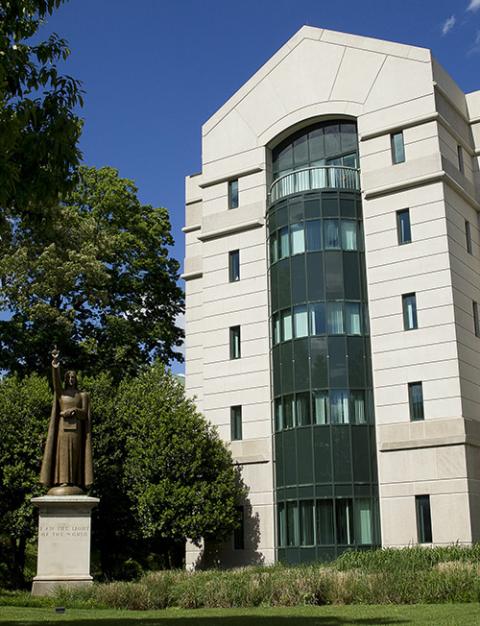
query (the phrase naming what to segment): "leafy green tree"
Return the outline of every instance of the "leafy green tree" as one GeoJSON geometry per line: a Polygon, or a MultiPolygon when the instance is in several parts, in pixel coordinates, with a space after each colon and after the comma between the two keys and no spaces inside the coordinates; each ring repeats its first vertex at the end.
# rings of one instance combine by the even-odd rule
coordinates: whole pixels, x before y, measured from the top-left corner
{"type": "Polygon", "coordinates": [[[6,554],[2,560],[7,576],[7,582],[16,587],[22,587],[24,583],[25,552],[27,541],[36,534],[36,520],[30,500],[34,496],[42,495],[42,488],[38,482],[43,447],[47,432],[52,396],[46,379],[34,374],[21,380],[14,376],[0,380],[0,532],[2,547],[6,554]]]}
{"type": "Polygon", "coordinates": [[[141,204],[137,196],[137,189],[131,180],[120,178],[116,170],[108,167],[100,169],[81,167],[75,188],[48,218],[32,215],[5,224],[0,242],[0,309],[11,311],[11,318],[0,322],[0,367],[21,374],[46,371],[53,342],[57,344],[65,361],[88,374],[109,371],[117,382],[126,373],[135,373],[141,365],[160,359],[165,363],[182,356],[175,349],[181,344],[183,333],[175,324],[176,317],[183,309],[183,293],[177,285],[179,263],[170,256],[169,248],[173,243],[167,209],[141,204]]]}
{"type": "Polygon", "coordinates": [[[238,524],[236,506],[245,494],[230,453],[220,439],[216,431],[198,412],[193,402],[185,397],[183,386],[160,364],[156,364],[130,381],[124,381],[119,389],[118,412],[129,425],[124,466],[125,490],[131,501],[140,536],[146,538],[157,536],[183,540],[187,538],[197,543],[203,538],[225,538],[238,524]]]}
{"type": "Polygon", "coordinates": [[[17,216],[37,211],[44,214],[45,208],[56,201],[59,193],[71,185],[75,169],[79,162],[80,154],[77,144],[81,131],[81,121],[75,113],[76,106],[83,104],[80,83],[74,79],[59,73],[57,63],[68,58],[69,52],[66,41],[54,34],[41,43],[32,43],[32,39],[44,19],[62,4],[65,0],[0,0],[0,208],[3,212],[2,218],[13,215],[17,216]]]}

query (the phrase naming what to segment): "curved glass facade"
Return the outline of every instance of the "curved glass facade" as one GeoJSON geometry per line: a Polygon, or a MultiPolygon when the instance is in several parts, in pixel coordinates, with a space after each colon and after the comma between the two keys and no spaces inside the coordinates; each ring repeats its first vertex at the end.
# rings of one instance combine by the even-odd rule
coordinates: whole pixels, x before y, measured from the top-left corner
{"type": "MultiPolygon", "coordinates": [[[[278,559],[292,563],[317,559],[329,560],[347,548],[379,545],[378,495],[367,294],[363,240],[361,196],[358,191],[326,188],[316,191],[295,192],[269,206],[268,214],[270,298],[276,473],[278,559]]],[[[321,152],[321,140],[325,159],[327,143],[339,149],[338,154],[330,150],[328,158],[341,159],[346,147],[353,163],[357,163],[356,132],[352,141],[352,123],[348,124],[348,133],[343,133],[343,122],[329,122],[302,130],[291,137],[291,153],[294,167],[297,143],[304,138],[308,159],[301,164],[307,169],[321,152]],[[343,134],[348,135],[348,143],[343,143],[343,134]]],[[[283,171],[279,160],[289,150],[287,139],[273,153],[273,170],[278,177],[283,171]]]]}

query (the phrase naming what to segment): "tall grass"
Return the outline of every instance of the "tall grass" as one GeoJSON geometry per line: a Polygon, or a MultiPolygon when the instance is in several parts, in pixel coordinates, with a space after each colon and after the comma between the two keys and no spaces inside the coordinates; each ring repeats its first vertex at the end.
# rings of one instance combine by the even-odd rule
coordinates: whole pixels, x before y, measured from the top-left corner
{"type": "Polygon", "coordinates": [[[421,548],[389,549],[364,552],[348,552],[329,565],[318,563],[292,567],[277,565],[269,567],[248,567],[225,571],[215,570],[188,572],[179,570],[150,572],[136,582],[116,582],[95,585],[78,591],[63,589],[57,593],[54,602],[73,607],[119,608],[143,610],[172,607],[189,608],[214,608],[340,604],[402,604],[456,602],[478,602],[480,598],[480,545],[471,548],[453,547],[428,549],[421,548]]]}

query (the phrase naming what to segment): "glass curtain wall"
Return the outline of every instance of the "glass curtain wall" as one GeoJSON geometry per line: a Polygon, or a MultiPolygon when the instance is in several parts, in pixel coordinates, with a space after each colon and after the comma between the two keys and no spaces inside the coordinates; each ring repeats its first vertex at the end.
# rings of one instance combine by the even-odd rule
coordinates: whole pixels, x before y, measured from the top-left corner
{"type": "MultiPolygon", "coordinates": [[[[274,433],[276,464],[277,537],[279,559],[289,563],[332,559],[348,548],[363,548],[379,545],[378,493],[367,294],[363,239],[361,195],[354,191],[325,189],[312,192],[294,193],[268,207],[270,302],[272,351],[274,433]]],[[[330,121],[303,130],[283,142],[273,153],[273,175],[280,176],[290,168],[308,167],[323,159],[340,159],[347,155],[357,164],[356,124],[330,121]]]]}

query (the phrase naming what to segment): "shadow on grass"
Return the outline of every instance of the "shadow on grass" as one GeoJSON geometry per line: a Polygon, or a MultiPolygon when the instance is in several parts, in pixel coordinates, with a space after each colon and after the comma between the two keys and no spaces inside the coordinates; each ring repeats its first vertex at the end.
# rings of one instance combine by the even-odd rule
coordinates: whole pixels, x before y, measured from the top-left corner
{"type": "Polygon", "coordinates": [[[40,624],[54,624],[58,626],[91,626],[95,622],[100,623],[104,626],[193,626],[255,626],[259,624],[263,626],[281,626],[288,622],[288,626],[318,626],[366,625],[412,624],[410,620],[399,619],[387,617],[363,618],[358,619],[338,616],[304,616],[298,617],[286,615],[263,616],[259,615],[243,616],[225,616],[191,617],[157,617],[139,618],[135,617],[127,618],[101,618],[65,620],[54,618],[50,621],[40,620],[0,621],[1,626],[36,626],[40,624]]]}

